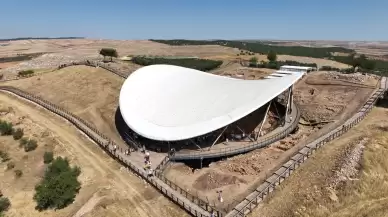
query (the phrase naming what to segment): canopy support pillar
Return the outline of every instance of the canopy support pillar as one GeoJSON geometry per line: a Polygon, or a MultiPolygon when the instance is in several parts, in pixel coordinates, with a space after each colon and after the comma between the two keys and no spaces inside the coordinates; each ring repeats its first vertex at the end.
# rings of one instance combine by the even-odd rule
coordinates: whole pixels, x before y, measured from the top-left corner
{"type": "Polygon", "coordinates": [[[211,147],[210,146],[208,150],[210,150],[219,139],[228,127],[229,126],[226,126],[219,135],[216,139],[212,144],[211,147]]]}
{"type": "Polygon", "coordinates": [[[281,117],[280,119],[280,114],[277,108],[276,103],[273,103],[277,116],[277,117],[280,121],[281,117]]]}
{"type": "Polygon", "coordinates": [[[236,126],[238,129],[239,130],[245,135],[247,135],[249,139],[253,142],[255,141],[250,137],[251,136],[247,134],[238,126],[236,126]]]}
{"type": "Polygon", "coordinates": [[[263,127],[265,123],[269,110],[270,107],[272,103],[272,100],[271,100],[268,105],[266,110],[264,118],[260,126],[259,131],[256,137],[256,142],[261,133],[263,127]]]}
{"type": "Polygon", "coordinates": [[[285,115],[285,121],[289,120],[288,119],[288,114],[291,112],[289,112],[291,104],[290,103],[291,95],[292,85],[289,89],[288,87],[288,92],[287,103],[285,115]]]}
{"type": "Polygon", "coordinates": [[[190,139],[189,139],[192,143],[200,149],[200,151],[204,151],[203,150],[200,146],[190,139]]]}

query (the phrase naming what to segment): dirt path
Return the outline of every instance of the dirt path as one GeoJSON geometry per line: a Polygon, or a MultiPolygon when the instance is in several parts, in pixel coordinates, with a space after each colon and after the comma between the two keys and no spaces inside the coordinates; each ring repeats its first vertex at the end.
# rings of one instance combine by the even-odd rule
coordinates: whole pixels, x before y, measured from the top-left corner
{"type": "MultiPolygon", "coordinates": [[[[155,204],[151,204],[152,199],[156,199],[160,200],[160,194],[151,188],[147,188],[146,184],[142,183],[138,178],[131,174],[120,171],[120,166],[101,151],[98,146],[89,141],[74,127],[61,119],[39,107],[23,100],[21,100],[14,96],[10,96],[2,93],[0,95],[0,101],[15,108],[23,114],[27,114],[34,122],[38,122],[41,126],[50,130],[54,134],[59,136],[58,140],[72,155],[70,159],[75,157],[79,159],[82,163],[92,167],[96,174],[93,175],[98,179],[106,180],[108,186],[114,187],[116,192],[121,192],[121,194],[126,195],[125,200],[131,208],[131,216],[161,216],[157,209],[162,207],[155,207],[155,204]],[[144,190],[145,184],[146,186],[146,191],[144,190]]],[[[170,203],[172,207],[176,205],[170,203]]]]}

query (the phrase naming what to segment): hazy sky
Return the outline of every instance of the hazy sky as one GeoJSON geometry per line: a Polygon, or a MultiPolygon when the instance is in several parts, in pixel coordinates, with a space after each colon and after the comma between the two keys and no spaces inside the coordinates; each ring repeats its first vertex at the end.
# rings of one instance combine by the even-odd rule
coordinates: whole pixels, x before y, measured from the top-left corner
{"type": "Polygon", "coordinates": [[[132,1],[128,0],[60,0],[1,0],[0,7],[0,38],[27,37],[43,37],[82,36],[92,38],[126,39],[175,38],[198,39],[316,39],[339,40],[388,40],[388,0],[312,0],[308,1],[300,0],[200,0],[155,0],[151,1],[145,0],[132,1]]]}

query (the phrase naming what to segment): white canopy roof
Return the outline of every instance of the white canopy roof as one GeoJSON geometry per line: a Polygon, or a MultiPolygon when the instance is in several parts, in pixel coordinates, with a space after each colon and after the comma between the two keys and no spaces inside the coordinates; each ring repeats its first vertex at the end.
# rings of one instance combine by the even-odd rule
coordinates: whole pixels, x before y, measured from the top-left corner
{"type": "Polygon", "coordinates": [[[283,77],[273,76],[273,78],[260,80],[243,80],[215,75],[192,69],[169,65],[151,65],[139,69],[132,73],[123,84],[120,94],[119,101],[120,110],[124,120],[131,129],[140,135],[153,140],[168,141],[184,140],[206,134],[223,127],[238,120],[259,108],[284,91],[298,80],[304,73],[283,74],[283,77]]]}
{"type": "Polygon", "coordinates": [[[296,66],[284,65],[280,67],[282,68],[280,69],[289,69],[304,70],[311,70],[314,68],[312,67],[296,66]]]}

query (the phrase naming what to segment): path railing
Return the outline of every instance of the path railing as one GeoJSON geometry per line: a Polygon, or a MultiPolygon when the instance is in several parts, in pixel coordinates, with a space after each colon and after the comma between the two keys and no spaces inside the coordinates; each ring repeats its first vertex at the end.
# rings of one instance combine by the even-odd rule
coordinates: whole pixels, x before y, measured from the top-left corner
{"type": "MultiPolygon", "coordinates": [[[[244,216],[252,211],[259,203],[263,201],[265,197],[269,195],[275,188],[278,185],[288,177],[297,168],[309,157],[318,149],[327,143],[347,132],[365,118],[365,117],[371,110],[379,98],[383,95],[386,90],[386,88],[379,88],[368,100],[360,110],[351,118],[342,125],[311,143],[310,143],[298,150],[299,151],[279,168],[279,169],[266,179],[266,181],[261,185],[252,193],[248,196],[240,203],[230,212],[225,216],[229,217],[244,216]]],[[[384,82],[384,87],[386,86],[386,78],[380,80],[380,82],[384,82]]]]}
{"type": "Polygon", "coordinates": [[[57,68],[59,69],[72,66],[78,65],[82,65],[94,67],[100,67],[117,75],[120,77],[125,78],[129,77],[122,72],[111,67],[107,64],[102,62],[90,60],[84,60],[82,61],[77,61],[69,63],[63,64],[62,64],[57,68]]]}

